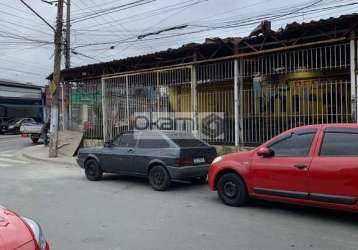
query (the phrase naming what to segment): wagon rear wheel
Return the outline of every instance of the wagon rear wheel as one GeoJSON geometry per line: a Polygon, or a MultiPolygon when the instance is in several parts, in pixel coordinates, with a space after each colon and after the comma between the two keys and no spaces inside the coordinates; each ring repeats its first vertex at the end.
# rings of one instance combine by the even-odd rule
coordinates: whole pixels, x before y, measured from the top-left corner
{"type": "Polygon", "coordinates": [[[168,189],[170,185],[171,179],[169,174],[167,170],[162,166],[158,165],[151,168],[149,172],[149,181],[153,189],[159,191],[164,191],[168,189]]]}

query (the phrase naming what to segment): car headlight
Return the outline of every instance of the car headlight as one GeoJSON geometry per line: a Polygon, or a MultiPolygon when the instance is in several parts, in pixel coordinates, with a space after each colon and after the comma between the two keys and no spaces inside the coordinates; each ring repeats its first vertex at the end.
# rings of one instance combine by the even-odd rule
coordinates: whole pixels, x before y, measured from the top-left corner
{"type": "Polygon", "coordinates": [[[221,156],[219,156],[215,158],[212,162],[212,164],[213,164],[217,163],[223,159],[223,157],[221,156]]]}
{"type": "Polygon", "coordinates": [[[9,129],[13,129],[14,127],[15,126],[11,125],[10,124],[9,129]]]}
{"type": "Polygon", "coordinates": [[[34,235],[38,245],[40,249],[41,250],[45,250],[46,246],[46,241],[42,230],[39,224],[32,220],[27,218],[22,217],[22,218],[25,222],[31,229],[34,235]]]}

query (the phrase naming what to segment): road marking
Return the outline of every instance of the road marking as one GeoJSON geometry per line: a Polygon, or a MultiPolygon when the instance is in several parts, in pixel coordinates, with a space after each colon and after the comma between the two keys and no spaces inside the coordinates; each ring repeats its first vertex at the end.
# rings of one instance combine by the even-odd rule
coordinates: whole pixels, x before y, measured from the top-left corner
{"type": "Polygon", "coordinates": [[[12,158],[16,156],[14,154],[10,154],[10,152],[6,152],[4,153],[0,153],[0,157],[12,158]]]}
{"type": "Polygon", "coordinates": [[[12,153],[17,150],[5,150],[7,151],[2,151],[0,154],[5,154],[12,153]]]}
{"type": "Polygon", "coordinates": [[[23,161],[19,160],[16,160],[8,158],[0,158],[0,162],[16,163],[23,164],[30,163],[28,162],[23,161]]]}
{"type": "Polygon", "coordinates": [[[0,136],[0,140],[5,139],[10,139],[15,138],[13,139],[17,138],[21,138],[21,136],[19,135],[14,135],[12,136],[0,136]]]}
{"type": "Polygon", "coordinates": [[[0,140],[0,144],[11,142],[20,141],[17,139],[13,139],[15,140],[8,140],[6,141],[0,140]]]}
{"type": "Polygon", "coordinates": [[[8,164],[4,164],[0,163],[0,167],[9,167],[12,166],[8,164]]]}

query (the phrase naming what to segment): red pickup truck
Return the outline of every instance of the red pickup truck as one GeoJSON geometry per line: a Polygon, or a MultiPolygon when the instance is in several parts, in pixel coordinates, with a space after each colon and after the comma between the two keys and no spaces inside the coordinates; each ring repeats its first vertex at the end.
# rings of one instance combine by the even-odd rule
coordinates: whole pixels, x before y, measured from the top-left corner
{"type": "Polygon", "coordinates": [[[284,132],[255,149],[250,151],[225,155],[216,158],[209,169],[209,185],[212,190],[217,190],[219,196],[225,204],[233,206],[241,206],[250,198],[292,203],[353,211],[358,211],[357,199],[358,195],[358,124],[325,124],[300,127],[284,132]]]}

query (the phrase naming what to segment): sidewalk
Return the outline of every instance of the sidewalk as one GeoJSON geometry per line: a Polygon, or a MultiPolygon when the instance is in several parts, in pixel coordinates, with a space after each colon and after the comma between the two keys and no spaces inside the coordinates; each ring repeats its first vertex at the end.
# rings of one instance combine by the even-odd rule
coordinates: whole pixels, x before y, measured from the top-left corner
{"type": "Polygon", "coordinates": [[[35,161],[46,162],[54,164],[65,165],[78,166],[76,162],[76,158],[67,156],[60,155],[59,154],[57,158],[49,158],[49,151],[48,147],[44,147],[44,145],[38,145],[36,146],[27,147],[21,151],[22,156],[28,159],[35,161]]]}

